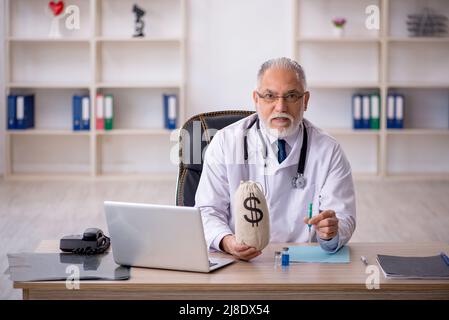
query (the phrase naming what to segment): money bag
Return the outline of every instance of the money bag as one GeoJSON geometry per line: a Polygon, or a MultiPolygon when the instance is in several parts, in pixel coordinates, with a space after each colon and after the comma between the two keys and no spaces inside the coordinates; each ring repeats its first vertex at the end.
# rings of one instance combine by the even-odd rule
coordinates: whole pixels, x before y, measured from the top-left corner
{"type": "Polygon", "coordinates": [[[237,242],[256,248],[257,250],[261,250],[266,247],[270,239],[270,222],[268,208],[265,197],[258,184],[252,181],[242,181],[235,193],[234,198],[235,232],[237,242]]]}

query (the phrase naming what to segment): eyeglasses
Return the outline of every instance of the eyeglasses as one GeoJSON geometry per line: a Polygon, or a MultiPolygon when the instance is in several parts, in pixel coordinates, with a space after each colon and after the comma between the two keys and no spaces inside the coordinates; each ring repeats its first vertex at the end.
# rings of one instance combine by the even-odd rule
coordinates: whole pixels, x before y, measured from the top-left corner
{"type": "Polygon", "coordinates": [[[272,103],[277,102],[278,98],[282,98],[289,104],[293,104],[299,101],[307,92],[305,92],[301,94],[298,92],[293,91],[288,93],[284,95],[276,95],[270,92],[268,92],[264,94],[262,94],[256,91],[256,94],[263,100],[267,103],[272,103]]]}

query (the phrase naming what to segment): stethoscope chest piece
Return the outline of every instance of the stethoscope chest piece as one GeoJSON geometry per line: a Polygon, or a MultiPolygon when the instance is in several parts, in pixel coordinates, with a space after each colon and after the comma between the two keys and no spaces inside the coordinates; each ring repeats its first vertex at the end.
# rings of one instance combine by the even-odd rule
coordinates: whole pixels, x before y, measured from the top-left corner
{"type": "Polygon", "coordinates": [[[295,177],[292,178],[292,184],[293,188],[298,188],[302,189],[304,188],[306,184],[306,180],[303,174],[297,173],[295,177]]]}

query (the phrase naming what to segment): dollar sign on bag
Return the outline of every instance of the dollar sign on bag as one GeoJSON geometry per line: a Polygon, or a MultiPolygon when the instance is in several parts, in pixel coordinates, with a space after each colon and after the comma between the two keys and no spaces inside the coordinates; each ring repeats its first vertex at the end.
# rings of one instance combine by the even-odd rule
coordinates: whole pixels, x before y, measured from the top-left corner
{"type": "Polygon", "coordinates": [[[254,228],[254,223],[257,227],[259,222],[262,220],[263,216],[263,212],[259,209],[256,206],[256,202],[260,204],[260,200],[252,193],[250,193],[250,197],[246,198],[244,201],[244,207],[251,212],[251,219],[246,215],[244,215],[245,220],[251,223],[254,228]],[[249,205],[247,204],[249,201],[249,205]]]}

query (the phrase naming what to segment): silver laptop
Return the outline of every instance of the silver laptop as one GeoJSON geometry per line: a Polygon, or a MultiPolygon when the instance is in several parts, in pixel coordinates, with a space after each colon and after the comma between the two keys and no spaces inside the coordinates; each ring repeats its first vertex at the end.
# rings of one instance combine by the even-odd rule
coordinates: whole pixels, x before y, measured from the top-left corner
{"type": "Polygon", "coordinates": [[[119,202],[105,201],[104,205],[114,259],[117,264],[131,266],[203,272],[209,272],[234,262],[234,259],[220,258],[209,258],[204,233],[201,215],[198,208],[119,202]]]}

